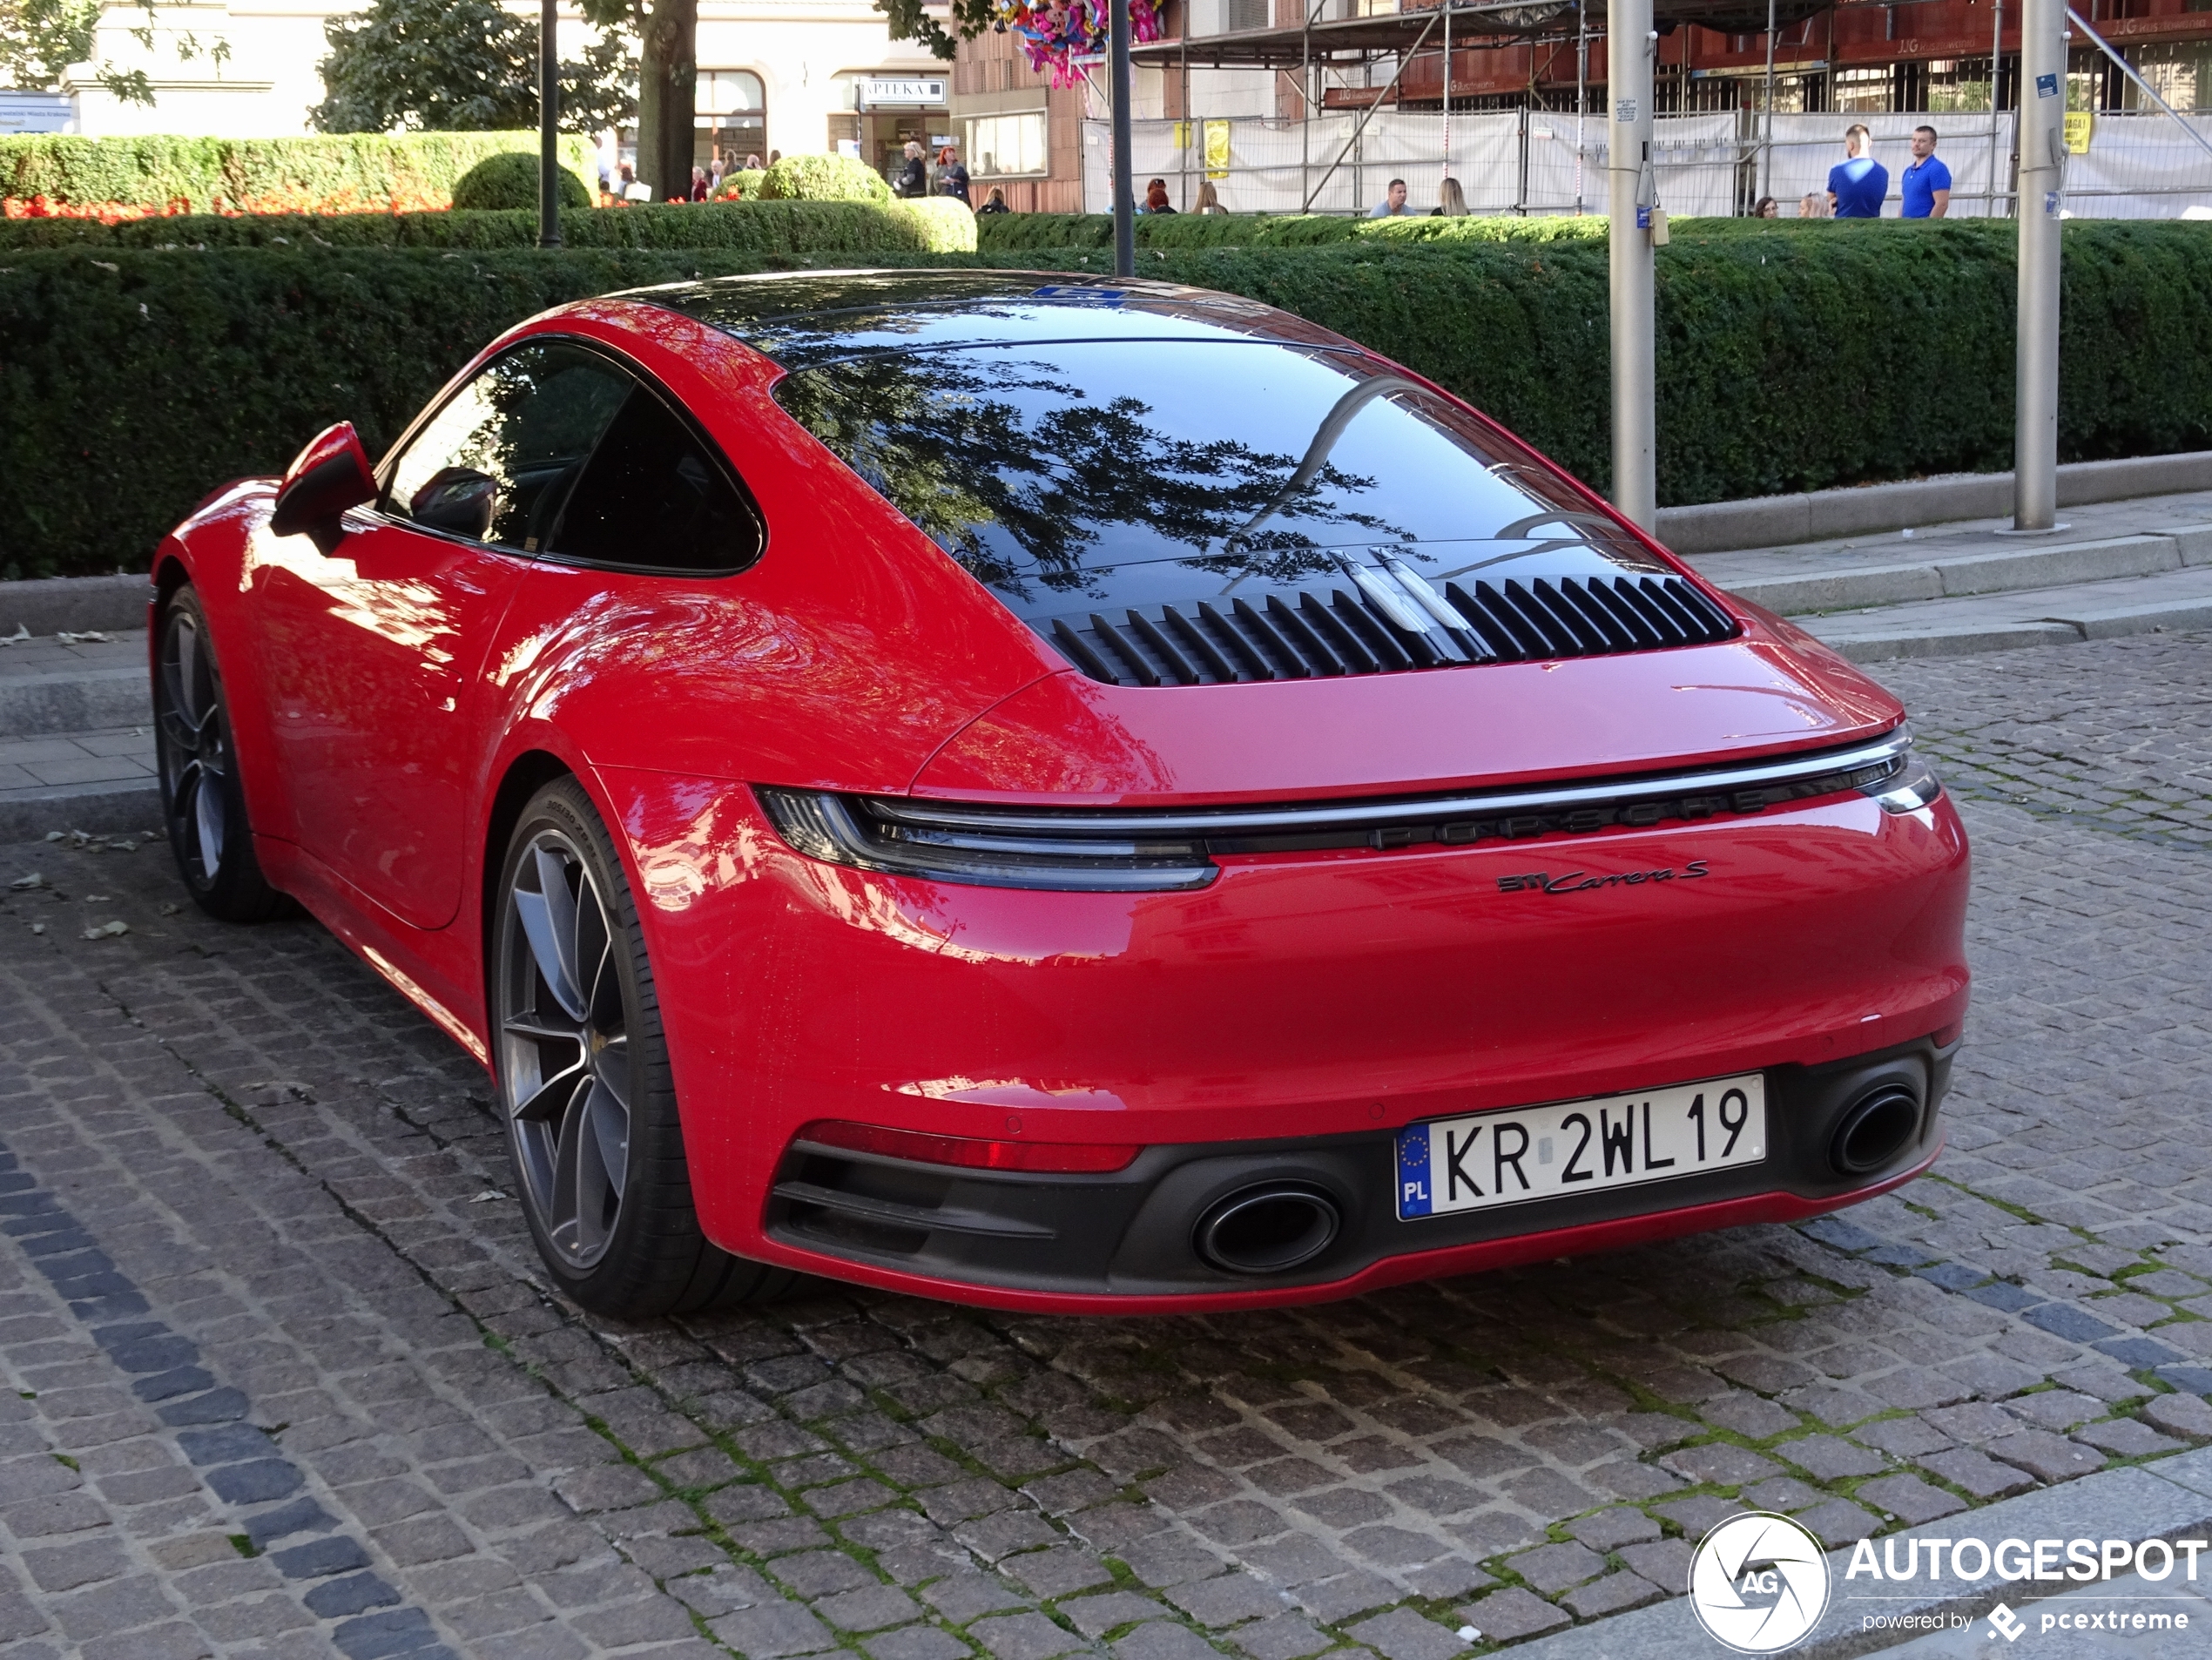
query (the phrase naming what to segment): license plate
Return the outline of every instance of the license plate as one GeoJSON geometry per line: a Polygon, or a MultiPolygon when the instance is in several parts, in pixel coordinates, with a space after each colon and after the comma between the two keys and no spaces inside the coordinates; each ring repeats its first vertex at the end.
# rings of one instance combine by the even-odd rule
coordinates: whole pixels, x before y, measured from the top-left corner
{"type": "Polygon", "coordinates": [[[1397,1134],[1397,1211],[1401,1219],[1507,1205],[1673,1178],[1709,1171],[1757,1164],[1764,1158],[1765,1122],[1763,1075],[1755,1073],[1653,1090],[1415,1124],[1397,1134]]]}

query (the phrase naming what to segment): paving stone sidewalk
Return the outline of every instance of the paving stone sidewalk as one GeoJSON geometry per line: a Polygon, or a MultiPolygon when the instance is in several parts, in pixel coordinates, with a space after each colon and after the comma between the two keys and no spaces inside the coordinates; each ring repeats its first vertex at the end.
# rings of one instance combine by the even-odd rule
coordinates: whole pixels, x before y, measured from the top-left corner
{"type": "Polygon", "coordinates": [[[0,1641],[19,1654],[735,1653],[911,1660],[1357,1657],[1445,1660],[1678,1593],[1694,1539],[1743,1503],[1789,1511],[1837,1544],[2212,1436],[2212,1158],[2195,1104],[2212,992],[2204,781],[2212,762],[2212,640],[2175,635],[1896,666],[1886,671],[1952,770],[1977,841],[1976,1009],[1950,1109],[1952,1145],[1932,1178],[1842,1217],[1253,1315],[1083,1321],[1005,1317],[819,1285],[794,1301],[712,1319],[629,1326],[583,1318],[543,1289],[480,1072],[333,940],[306,921],[229,930],[183,907],[162,847],[76,837],[0,850],[0,1641]]]}

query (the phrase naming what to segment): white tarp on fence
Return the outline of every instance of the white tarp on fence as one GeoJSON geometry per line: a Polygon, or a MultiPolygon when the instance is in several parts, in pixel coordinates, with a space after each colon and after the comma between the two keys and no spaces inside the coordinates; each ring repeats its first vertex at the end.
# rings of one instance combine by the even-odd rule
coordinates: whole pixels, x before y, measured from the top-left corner
{"type": "MultiPolygon", "coordinates": [[[[1585,118],[1544,111],[1453,115],[1378,111],[1362,126],[1357,113],[1329,113],[1311,122],[1255,118],[1230,119],[1230,167],[1214,184],[1221,203],[1234,213],[1300,212],[1365,213],[1382,200],[1391,178],[1407,180],[1411,211],[1424,214],[1437,204],[1440,180],[1454,176],[1475,213],[1602,213],[1606,207],[1607,125],[1599,111],[1585,118]]],[[[1730,215],[1762,193],[1776,196],[1784,217],[1793,217],[1805,192],[1825,193],[1829,169],[1844,159],[1843,130],[1865,122],[1891,180],[1885,213],[1897,215],[1913,127],[1932,124],[1952,180],[1952,217],[2011,213],[2014,114],[1777,114],[1769,146],[1765,119],[1749,111],[1658,118],[1654,123],[1658,200],[1672,216],[1730,215]]],[[[2175,218],[2190,207],[2212,212],[2212,157],[2161,112],[2097,114],[2087,153],[2068,157],[2065,207],[2074,217],[2175,218]]],[[[1134,124],[1134,172],[1140,200],[1147,180],[1162,178],[1177,208],[1188,212],[1205,173],[1201,121],[1144,120],[1134,124]]],[[[1110,212],[1110,125],[1098,119],[1083,123],[1082,164],[1085,205],[1090,212],[1110,212]]],[[[2212,116],[2182,118],[2212,138],[2212,116]]]]}
{"type": "MultiPolygon", "coordinates": [[[[1232,212],[1298,213],[1312,192],[1311,212],[1365,213],[1383,199],[1391,178],[1407,180],[1411,211],[1425,213],[1437,204],[1439,183],[1447,174],[1458,179],[1474,213],[1571,213],[1576,209],[1578,166],[1576,117],[1542,111],[1453,115],[1382,111],[1360,125],[1358,114],[1333,113],[1312,121],[1244,118],[1230,121],[1230,168],[1215,184],[1219,200],[1232,212]]],[[[1654,138],[1661,199],[1672,214],[1729,213],[1734,208],[1737,159],[1735,115],[1720,113],[1658,118],[1654,138]]],[[[1140,199],[1149,179],[1163,178],[1178,210],[1187,211],[1205,176],[1201,123],[1155,120],[1133,123],[1133,171],[1140,199]]],[[[1110,212],[1110,128],[1105,121],[1087,121],[1082,143],[1084,199],[1089,212],[1110,212]]],[[[1605,122],[1595,113],[1581,123],[1581,195],[1585,212],[1604,211],[1605,122]]]]}

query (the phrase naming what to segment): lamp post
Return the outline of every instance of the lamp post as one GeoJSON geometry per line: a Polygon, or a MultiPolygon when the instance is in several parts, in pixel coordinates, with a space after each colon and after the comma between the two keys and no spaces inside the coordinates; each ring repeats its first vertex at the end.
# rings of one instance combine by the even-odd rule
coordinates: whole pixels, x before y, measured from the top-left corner
{"type": "Polygon", "coordinates": [[[2015,469],[2013,530],[2028,533],[2056,529],[2056,491],[2061,199],[2067,52],[2066,0],[2026,0],[2021,15],[2019,139],[2015,469]]]}
{"type": "Polygon", "coordinates": [[[540,110],[540,247],[551,248],[561,246],[558,221],[557,149],[559,91],[557,46],[557,0],[541,0],[541,44],[539,70],[540,110]]]}
{"type": "Polygon", "coordinates": [[[1109,0],[1109,81],[1112,106],[1112,171],[1115,268],[1116,277],[1127,278],[1134,276],[1134,211],[1132,171],[1132,111],[1131,30],[1129,0],[1109,0]]]}
{"type": "Polygon", "coordinates": [[[1656,379],[1654,365],[1655,287],[1651,212],[1655,203],[1651,169],[1652,0],[1612,0],[1607,24],[1608,61],[1608,95],[1612,105],[1608,157],[1613,474],[1612,500],[1623,515],[1649,532],[1656,523],[1656,379]]]}

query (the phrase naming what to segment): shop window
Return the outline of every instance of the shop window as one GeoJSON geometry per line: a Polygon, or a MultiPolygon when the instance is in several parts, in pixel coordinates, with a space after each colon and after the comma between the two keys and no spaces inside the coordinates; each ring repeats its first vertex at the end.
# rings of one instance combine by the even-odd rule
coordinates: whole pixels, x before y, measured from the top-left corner
{"type": "Polygon", "coordinates": [[[1048,170],[1047,118],[1043,111],[976,118],[969,119],[965,153],[974,175],[996,177],[1017,174],[1044,174],[1048,170]]]}

